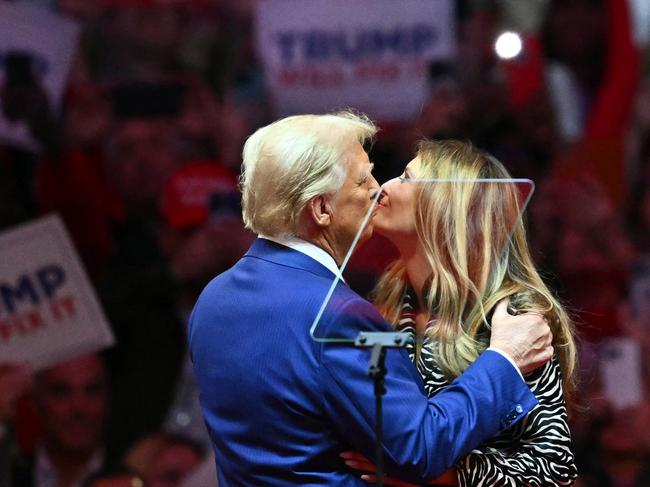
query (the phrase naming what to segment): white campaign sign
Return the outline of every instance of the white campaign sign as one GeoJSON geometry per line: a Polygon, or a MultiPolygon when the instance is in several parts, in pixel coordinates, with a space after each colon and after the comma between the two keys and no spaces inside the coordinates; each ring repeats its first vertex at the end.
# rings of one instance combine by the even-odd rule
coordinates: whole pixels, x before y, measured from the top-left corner
{"type": "Polygon", "coordinates": [[[351,107],[383,120],[402,120],[411,118],[418,113],[427,94],[428,67],[431,62],[449,59],[455,54],[455,40],[453,3],[449,0],[259,0],[256,13],[257,49],[263,62],[277,117],[298,113],[320,113],[351,107]]]}
{"type": "MultiPolygon", "coordinates": [[[[13,51],[26,52],[32,56],[36,73],[49,97],[50,105],[55,112],[59,110],[69,71],[76,49],[79,27],[74,21],[38,7],[0,2],[0,78],[4,79],[4,60],[6,55],[13,51]]],[[[26,125],[22,122],[10,122],[0,113],[0,140],[27,149],[38,150],[37,143],[31,136],[26,125]]]]}
{"type": "Polygon", "coordinates": [[[98,300],[62,222],[58,216],[47,216],[37,220],[21,225],[0,234],[0,362],[11,361],[29,362],[34,368],[39,369],[76,356],[110,346],[115,342],[98,300]]]}

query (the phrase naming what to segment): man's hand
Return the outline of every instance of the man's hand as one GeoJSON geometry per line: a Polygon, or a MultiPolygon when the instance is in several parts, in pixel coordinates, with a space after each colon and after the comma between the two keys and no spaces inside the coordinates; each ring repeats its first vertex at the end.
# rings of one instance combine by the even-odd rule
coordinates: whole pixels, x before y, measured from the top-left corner
{"type": "Polygon", "coordinates": [[[490,346],[498,349],[512,358],[522,374],[531,372],[549,361],[553,354],[552,340],[553,336],[545,318],[537,313],[525,313],[514,316],[510,315],[507,310],[509,302],[507,298],[500,301],[496,307],[492,319],[492,330],[490,346]]]}
{"type": "MultiPolygon", "coordinates": [[[[347,466],[353,469],[370,473],[361,475],[361,479],[369,483],[376,483],[377,479],[375,475],[377,467],[359,452],[344,452],[339,455],[344,459],[347,466]]],[[[434,480],[427,483],[427,485],[442,485],[453,486],[458,485],[457,473],[453,467],[434,480]]],[[[396,487],[419,487],[415,484],[412,484],[390,476],[384,476],[384,485],[396,487]]]]}

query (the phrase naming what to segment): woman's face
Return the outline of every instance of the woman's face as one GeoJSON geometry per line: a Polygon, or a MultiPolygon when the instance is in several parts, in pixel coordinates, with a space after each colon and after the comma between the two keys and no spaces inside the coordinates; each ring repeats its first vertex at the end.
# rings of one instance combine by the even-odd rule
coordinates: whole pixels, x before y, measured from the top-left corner
{"type": "Polygon", "coordinates": [[[379,234],[398,244],[417,240],[416,233],[414,211],[416,182],[411,181],[419,177],[420,159],[417,157],[408,163],[401,176],[388,181],[383,186],[383,196],[378,203],[378,207],[373,220],[374,230],[379,234]]]}

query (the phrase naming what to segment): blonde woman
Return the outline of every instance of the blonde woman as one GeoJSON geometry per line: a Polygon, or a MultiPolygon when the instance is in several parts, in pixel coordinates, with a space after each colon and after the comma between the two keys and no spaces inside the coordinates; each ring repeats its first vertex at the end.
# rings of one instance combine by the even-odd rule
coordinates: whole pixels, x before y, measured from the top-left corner
{"type": "Polygon", "coordinates": [[[416,155],[406,167],[403,176],[384,184],[384,195],[374,219],[374,230],[391,240],[399,250],[400,258],[382,275],[373,299],[383,315],[399,329],[413,334],[417,338],[408,352],[423,378],[428,395],[433,396],[450,384],[488,347],[490,333],[489,320],[502,298],[510,298],[509,313],[537,312],[547,320],[553,333],[554,357],[548,364],[524,378],[540,402],[525,420],[474,450],[456,465],[457,482],[462,486],[556,486],[572,485],[577,474],[570,446],[566,404],[574,389],[573,376],[576,353],[571,322],[565,311],[541,279],[531,258],[520,213],[520,200],[515,183],[475,181],[511,178],[499,161],[468,143],[453,141],[422,141],[416,155]],[[427,178],[450,180],[455,182],[411,183],[407,181],[427,178]]]}

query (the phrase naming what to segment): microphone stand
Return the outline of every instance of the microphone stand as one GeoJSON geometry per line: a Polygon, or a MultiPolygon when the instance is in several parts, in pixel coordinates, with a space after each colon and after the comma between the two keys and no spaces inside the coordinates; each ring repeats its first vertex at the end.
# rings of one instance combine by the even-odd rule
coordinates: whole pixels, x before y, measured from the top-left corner
{"type": "Polygon", "coordinates": [[[398,332],[360,332],[355,341],[355,347],[362,348],[372,348],[371,356],[369,366],[368,375],[373,379],[376,411],[375,426],[375,445],[376,485],[380,487],[384,486],[384,473],[382,444],[383,442],[383,421],[382,398],[386,391],[384,378],[387,372],[385,365],[385,360],[386,350],[390,348],[401,348],[410,342],[411,338],[408,333],[398,332]]]}

